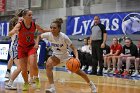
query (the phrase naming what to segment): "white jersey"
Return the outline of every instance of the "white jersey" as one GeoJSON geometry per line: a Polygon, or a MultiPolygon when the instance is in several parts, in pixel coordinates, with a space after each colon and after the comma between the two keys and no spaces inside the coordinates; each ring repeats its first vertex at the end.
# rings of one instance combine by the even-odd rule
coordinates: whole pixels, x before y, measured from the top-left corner
{"type": "Polygon", "coordinates": [[[18,40],[18,35],[16,34],[14,34],[11,38],[12,41],[11,42],[10,51],[9,51],[11,58],[16,58],[17,56],[17,52],[18,40]]]}
{"type": "Polygon", "coordinates": [[[84,45],[81,49],[82,52],[84,52],[92,54],[92,51],[90,45],[84,45]]]}
{"type": "Polygon", "coordinates": [[[63,59],[67,58],[70,54],[69,53],[68,48],[72,43],[72,42],[68,37],[68,36],[61,32],[59,34],[57,37],[53,36],[52,32],[47,32],[42,34],[41,33],[41,38],[45,38],[51,43],[53,54],[54,55],[60,59],[60,60],[63,59]]]}

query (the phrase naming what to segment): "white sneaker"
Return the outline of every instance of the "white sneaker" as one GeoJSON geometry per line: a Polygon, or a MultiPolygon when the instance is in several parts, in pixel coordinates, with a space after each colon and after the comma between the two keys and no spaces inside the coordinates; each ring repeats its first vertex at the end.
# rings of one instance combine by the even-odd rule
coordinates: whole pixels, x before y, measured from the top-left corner
{"type": "Polygon", "coordinates": [[[82,69],[80,70],[85,70],[86,66],[82,66],[82,69]]]}
{"type": "Polygon", "coordinates": [[[6,84],[5,89],[12,90],[17,90],[17,87],[15,87],[11,85],[7,85],[6,84]]]}
{"type": "Polygon", "coordinates": [[[13,81],[10,79],[8,82],[7,84],[6,82],[6,86],[12,86],[13,85],[13,81]]]}
{"type": "Polygon", "coordinates": [[[92,71],[92,66],[89,66],[87,71],[89,75],[92,71]]]}
{"type": "Polygon", "coordinates": [[[110,71],[108,70],[104,70],[103,73],[106,74],[110,71]]]}
{"type": "Polygon", "coordinates": [[[45,90],[46,93],[56,93],[56,92],[55,88],[51,88],[53,87],[50,88],[45,90]]]}
{"type": "Polygon", "coordinates": [[[91,89],[91,92],[93,93],[97,93],[96,87],[92,81],[90,81],[89,85],[91,89]]]}
{"type": "Polygon", "coordinates": [[[10,76],[10,72],[6,72],[5,78],[8,78],[9,80],[10,76]]]}
{"type": "Polygon", "coordinates": [[[138,75],[139,73],[136,71],[130,76],[134,77],[138,75]]]}

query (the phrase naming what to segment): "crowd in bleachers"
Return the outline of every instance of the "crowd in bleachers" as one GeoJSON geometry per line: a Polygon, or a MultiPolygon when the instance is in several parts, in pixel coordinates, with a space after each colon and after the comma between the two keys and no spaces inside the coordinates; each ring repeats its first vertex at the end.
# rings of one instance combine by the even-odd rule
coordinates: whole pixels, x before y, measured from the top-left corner
{"type": "MultiPolygon", "coordinates": [[[[139,73],[140,64],[139,66],[140,60],[140,41],[138,41],[135,45],[133,42],[130,38],[126,37],[121,38],[114,37],[110,46],[106,44],[104,50],[103,48],[103,52],[104,64],[103,73],[106,74],[110,73],[114,75],[119,75],[126,76],[130,75],[134,77],[135,76],[140,76],[139,73]]],[[[93,65],[91,49],[92,48],[91,46],[89,37],[85,38],[84,39],[84,46],[82,46],[82,48],[78,50],[79,54],[79,56],[81,63],[81,69],[87,73],[87,74],[91,74],[91,73],[93,69],[92,69],[94,65],[93,65]]],[[[98,67],[97,71],[97,73],[99,69],[98,67]]]]}

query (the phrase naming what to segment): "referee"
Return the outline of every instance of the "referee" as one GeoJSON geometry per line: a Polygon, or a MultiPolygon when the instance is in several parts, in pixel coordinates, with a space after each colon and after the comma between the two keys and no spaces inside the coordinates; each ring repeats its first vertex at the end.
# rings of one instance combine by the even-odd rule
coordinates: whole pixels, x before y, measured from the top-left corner
{"type": "Polygon", "coordinates": [[[105,45],[107,38],[107,34],[105,28],[105,26],[104,25],[100,23],[100,19],[99,16],[95,16],[94,19],[94,24],[91,28],[92,35],[91,33],[90,39],[92,43],[91,42],[92,46],[92,60],[93,66],[92,73],[90,74],[102,76],[103,74],[103,52],[102,48],[106,47],[105,46],[105,45]],[[98,74],[97,71],[98,62],[99,62],[99,66],[100,68],[98,74]]]}

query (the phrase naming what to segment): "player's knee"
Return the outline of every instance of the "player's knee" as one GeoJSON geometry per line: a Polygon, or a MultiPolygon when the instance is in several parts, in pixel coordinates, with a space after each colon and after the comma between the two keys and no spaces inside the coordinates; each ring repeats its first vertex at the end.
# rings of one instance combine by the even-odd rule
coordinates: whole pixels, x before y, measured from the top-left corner
{"type": "Polygon", "coordinates": [[[46,69],[53,69],[53,67],[51,63],[46,63],[46,69]]]}

